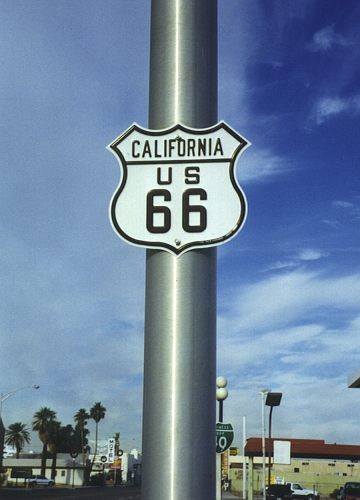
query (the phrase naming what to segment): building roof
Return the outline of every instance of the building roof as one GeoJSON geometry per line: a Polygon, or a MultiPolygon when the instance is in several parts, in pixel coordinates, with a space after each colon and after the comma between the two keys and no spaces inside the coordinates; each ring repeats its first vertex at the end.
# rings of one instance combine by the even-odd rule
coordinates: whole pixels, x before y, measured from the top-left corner
{"type": "MultiPolygon", "coordinates": [[[[360,445],[347,445],[334,443],[332,444],[325,443],[325,440],[307,439],[296,439],[272,438],[270,445],[270,450],[272,453],[272,445],[273,441],[287,441],[291,442],[291,458],[305,458],[334,459],[343,460],[360,461],[360,445]]],[[[262,438],[252,437],[247,440],[245,451],[245,455],[254,457],[258,456],[262,456],[262,438]]],[[[265,438],[265,449],[267,453],[269,449],[269,439],[265,438]]]]}

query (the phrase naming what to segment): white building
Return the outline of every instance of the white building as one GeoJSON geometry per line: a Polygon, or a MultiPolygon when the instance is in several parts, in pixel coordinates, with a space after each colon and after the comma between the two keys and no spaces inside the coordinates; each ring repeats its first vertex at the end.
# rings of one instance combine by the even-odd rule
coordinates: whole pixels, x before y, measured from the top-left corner
{"type": "MultiPolygon", "coordinates": [[[[22,456],[18,459],[11,457],[5,458],[3,464],[7,471],[7,482],[20,484],[25,483],[25,478],[31,475],[36,475],[41,474],[41,456],[30,457],[26,456],[22,456]]],[[[83,484],[85,467],[80,463],[79,458],[73,459],[67,454],[58,454],[56,465],[56,474],[55,483],[59,485],[67,485],[82,486],[83,484]]],[[[52,460],[47,458],[45,475],[47,478],[51,478],[51,470],[52,460]]]]}

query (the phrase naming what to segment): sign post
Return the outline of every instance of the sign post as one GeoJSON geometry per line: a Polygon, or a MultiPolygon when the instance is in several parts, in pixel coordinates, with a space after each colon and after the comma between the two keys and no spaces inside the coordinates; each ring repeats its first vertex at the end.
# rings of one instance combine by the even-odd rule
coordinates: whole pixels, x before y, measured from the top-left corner
{"type": "MultiPolygon", "coordinates": [[[[149,129],[133,124],[109,146],[121,163],[123,170],[121,182],[111,201],[110,215],[113,226],[118,235],[129,243],[147,248],[146,265],[143,425],[142,500],[215,500],[216,458],[214,439],[216,408],[214,391],[216,367],[216,246],[235,236],[242,226],[246,215],[246,200],[235,178],[234,167],[236,158],[249,143],[224,122],[217,123],[217,0],[151,0],[151,15],[149,129]]],[[[219,446],[225,444],[220,437],[219,446]]]]}
{"type": "MultiPolygon", "coordinates": [[[[205,248],[188,251],[178,256],[162,250],[147,250],[144,371],[142,500],[178,500],[182,499],[215,500],[215,452],[214,448],[215,404],[214,392],[216,361],[216,248],[205,248]]],[[[217,0],[152,0],[151,29],[149,128],[159,130],[168,128],[178,123],[194,128],[206,128],[217,124],[217,0]]]]}

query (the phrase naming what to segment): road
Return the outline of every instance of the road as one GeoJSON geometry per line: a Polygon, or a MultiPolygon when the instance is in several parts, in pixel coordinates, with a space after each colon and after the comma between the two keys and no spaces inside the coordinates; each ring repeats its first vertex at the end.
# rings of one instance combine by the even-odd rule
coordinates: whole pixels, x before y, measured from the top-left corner
{"type": "Polygon", "coordinates": [[[13,488],[9,489],[3,488],[0,489],[0,499],[3,500],[21,499],[28,500],[45,500],[50,499],[54,500],[58,499],[77,500],[81,499],[88,500],[98,500],[102,499],[107,500],[140,500],[140,489],[132,486],[128,487],[124,486],[118,486],[116,487],[99,487],[69,488],[62,488],[58,487],[54,488],[45,488],[23,489],[13,488]]]}

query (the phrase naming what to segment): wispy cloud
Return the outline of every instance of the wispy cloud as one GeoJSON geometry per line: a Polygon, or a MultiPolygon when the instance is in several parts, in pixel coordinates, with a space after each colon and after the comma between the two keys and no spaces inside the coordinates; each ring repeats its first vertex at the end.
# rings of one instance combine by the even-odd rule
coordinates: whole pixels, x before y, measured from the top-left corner
{"type": "Polygon", "coordinates": [[[333,26],[328,26],[316,32],[313,36],[312,42],[310,46],[311,50],[319,52],[325,52],[330,50],[336,47],[347,47],[352,43],[342,35],[338,33],[336,33],[333,26]]]}
{"type": "Polygon", "coordinates": [[[290,325],[306,318],[310,321],[311,314],[315,314],[318,309],[334,312],[340,309],[358,311],[358,298],[360,294],[360,283],[359,276],[348,276],[337,278],[325,278],[318,273],[302,270],[298,270],[268,277],[244,288],[240,287],[234,294],[233,300],[225,307],[229,312],[230,322],[225,331],[236,333],[240,331],[245,332],[258,333],[290,325]]]}
{"type": "Polygon", "coordinates": [[[297,257],[301,261],[313,261],[318,260],[329,255],[328,252],[320,251],[322,250],[312,249],[305,249],[301,251],[300,251],[297,257]]]}
{"type": "Polygon", "coordinates": [[[333,206],[342,208],[346,209],[351,208],[353,208],[353,203],[347,201],[339,200],[335,200],[332,202],[333,206]]]}
{"type": "Polygon", "coordinates": [[[348,201],[342,200],[333,200],[332,205],[336,208],[342,209],[343,211],[349,215],[352,219],[357,220],[360,218],[360,207],[353,203],[348,201]]]}
{"type": "Polygon", "coordinates": [[[318,100],[315,104],[312,111],[310,119],[318,125],[322,124],[329,119],[341,114],[356,115],[360,114],[360,95],[355,95],[348,97],[325,97],[318,100]]]}
{"type": "Polygon", "coordinates": [[[264,271],[272,271],[288,269],[297,267],[304,264],[304,262],[308,262],[315,261],[319,260],[325,257],[328,257],[329,253],[321,250],[308,248],[300,251],[296,254],[291,256],[287,259],[281,261],[277,261],[271,264],[264,269],[264,271]]]}
{"type": "MultiPolygon", "coordinates": [[[[284,393],[282,406],[276,420],[281,425],[279,434],[295,437],[313,437],[308,425],[298,425],[298,414],[317,428],[315,436],[325,438],[333,435],[328,419],[324,422],[323,414],[325,406],[332,414],[331,420],[343,422],[336,439],[351,439],[352,432],[344,429],[344,420],[338,407],[323,396],[331,390],[342,402],[352,399],[346,387],[347,374],[358,367],[358,354],[353,346],[357,344],[360,319],[358,310],[359,276],[325,277],[317,273],[297,271],[270,278],[265,278],[254,284],[241,287],[235,292],[225,316],[221,316],[219,323],[219,371],[230,379],[229,390],[232,397],[232,384],[236,387],[236,403],[229,397],[227,406],[235,425],[241,426],[238,409],[239,401],[242,407],[260,417],[260,409],[257,404],[257,392],[263,385],[284,393]],[[336,316],[342,319],[336,327],[333,320],[336,316]],[[346,367],[342,362],[346,358],[346,367]]],[[[260,423],[253,420],[249,424],[249,434],[259,435],[260,423]]],[[[346,429],[352,429],[355,419],[350,414],[346,420],[346,429]]],[[[311,252],[304,252],[305,257],[310,256],[311,252]]]]}
{"type": "Polygon", "coordinates": [[[249,182],[252,181],[266,181],[273,177],[289,171],[290,167],[286,159],[279,156],[266,149],[253,149],[250,147],[241,158],[238,163],[238,170],[237,175],[240,182],[245,181],[249,182]]]}

